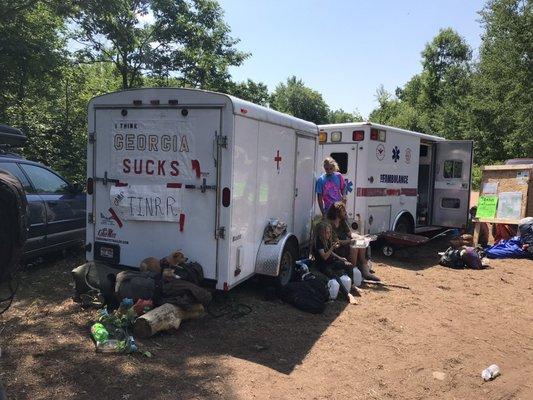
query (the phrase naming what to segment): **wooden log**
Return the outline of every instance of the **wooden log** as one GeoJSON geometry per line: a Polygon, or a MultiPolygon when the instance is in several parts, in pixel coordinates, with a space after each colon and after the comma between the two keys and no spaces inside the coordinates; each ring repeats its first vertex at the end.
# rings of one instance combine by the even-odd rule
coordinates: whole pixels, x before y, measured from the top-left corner
{"type": "Polygon", "coordinates": [[[172,304],[166,303],[150,311],[136,319],[134,325],[134,335],[143,338],[147,338],[152,336],[158,332],[170,329],[178,329],[182,321],[182,320],[196,318],[202,315],[205,311],[202,304],[195,304],[188,310],[184,310],[181,308],[172,304]]]}

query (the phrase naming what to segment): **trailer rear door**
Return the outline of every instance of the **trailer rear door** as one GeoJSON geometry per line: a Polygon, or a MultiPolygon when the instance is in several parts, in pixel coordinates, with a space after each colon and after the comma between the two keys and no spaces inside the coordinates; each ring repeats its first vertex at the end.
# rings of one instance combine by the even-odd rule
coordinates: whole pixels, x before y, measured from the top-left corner
{"type": "Polygon", "coordinates": [[[216,208],[217,188],[217,147],[214,142],[221,126],[221,110],[217,108],[187,107],[179,108],[153,108],[100,107],[95,110],[95,139],[94,169],[95,189],[94,200],[95,240],[94,259],[107,260],[118,264],[137,267],[142,259],[150,256],[161,258],[179,249],[191,260],[201,263],[206,279],[217,279],[217,241],[215,237],[217,214],[216,208]]]}
{"type": "Polygon", "coordinates": [[[473,145],[473,141],[444,141],[436,143],[435,172],[435,179],[432,224],[445,227],[465,227],[467,223],[469,207],[471,184],[471,173],[472,165],[473,145]]]}

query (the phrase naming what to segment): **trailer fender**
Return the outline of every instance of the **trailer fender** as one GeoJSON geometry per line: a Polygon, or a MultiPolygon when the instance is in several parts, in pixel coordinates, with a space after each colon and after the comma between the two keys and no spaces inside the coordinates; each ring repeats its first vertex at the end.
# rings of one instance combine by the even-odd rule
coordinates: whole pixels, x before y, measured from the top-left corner
{"type": "Polygon", "coordinates": [[[286,246],[293,246],[294,249],[298,250],[298,241],[294,233],[286,232],[276,244],[268,244],[262,241],[259,247],[255,264],[255,273],[262,275],[277,277],[280,272],[280,265],[283,252],[286,246]]]}
{"type": "Polygon", "coordinates": [[[401,226],[404,221],[411,226],[403,233],[413,233],[415,226],[414,218],[413,217],[410,212],[406,210],[401,210],[403,211],[399,212],[394,221],[392,228],[393,231],[398,231],[397,228],[400,228],[400,224],[401,226]]]}

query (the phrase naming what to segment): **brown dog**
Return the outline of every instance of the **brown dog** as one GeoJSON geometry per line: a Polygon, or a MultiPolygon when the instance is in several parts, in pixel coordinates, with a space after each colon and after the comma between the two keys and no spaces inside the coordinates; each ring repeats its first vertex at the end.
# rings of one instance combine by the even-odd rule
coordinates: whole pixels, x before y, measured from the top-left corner
{"type": "Polygon", "coordinates": [[[168,256],[161,260],[162,262],[171,266],[176,266],[186,263],[188,259],[189,258],[185,257],[184,253],[178,250],[172,253],[168,256]]]}
{"type": "Polygon", "coordinates": [[[160,260],[154,257],[149,257],[141,261],[140,265],[139,267],[140,271],[149,271],[157,273],[163,273],[168,276],[173,273],[172,267],[185,263],[189,259],[180,251],[178,250],[173,252],[169,255],[165,257],[160,260]],[[165,270],[169,270],[172,272],[165,272],[165,270]]]}
{"type": "Polygon", "coordinates": [[[161,273],[161,271],[160,260],[154,257],[148,257],[141,261],[139,268],[139,270],[144,272],[148,271],[157,273],[161,273]]]}

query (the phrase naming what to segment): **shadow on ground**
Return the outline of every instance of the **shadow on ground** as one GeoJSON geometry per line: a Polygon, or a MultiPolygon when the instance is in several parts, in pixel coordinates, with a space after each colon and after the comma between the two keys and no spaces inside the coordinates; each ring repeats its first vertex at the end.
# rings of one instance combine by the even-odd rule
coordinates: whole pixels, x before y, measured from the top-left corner
{"type": "Polygon", "coordinates": [[[0,320],[0,337],[2,352],[0,377],[4,382],[10,399],[70,398],[83,399],[105,398],[132,399],[152,398],[157,399],[184,398],[232,398],[231,388],[219,378],[232,373],[226,368],[222,370],[218,361],[225,357],[236,357],[289,375],[302,362],[316,342],[347,305],[341,300],[329,304],[324,314],[314,315],[302,312],[277,300],[266,301],[264,287],[257,282],[250,281],[228,293],[216,295],[212,313],[197,320],[184,322],[177,332],[163,333],[139,342],[139,347],[153,355],[151,359],[139,354],[131,356],[95,353],[89,334],[90,327],[95,319],[95,311],[83,310],[69,299],[73,292],[70,274],[71,269],[84,262],[81,253],[62,259],[49,259],[36,265],[29,265],[22,269],[19,292],[12,307],[0,320]]]}

